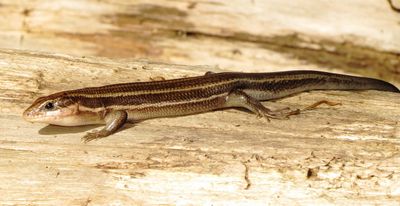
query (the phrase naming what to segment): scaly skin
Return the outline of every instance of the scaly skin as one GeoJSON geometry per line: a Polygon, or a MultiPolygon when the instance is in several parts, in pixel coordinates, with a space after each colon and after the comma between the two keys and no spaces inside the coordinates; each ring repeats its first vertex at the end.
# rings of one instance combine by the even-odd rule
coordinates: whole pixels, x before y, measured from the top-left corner
{"type": "Polygon", "coordinates": [[[299,110],[289,110],[273,111],[263,106],[260,101],[275,99],[310,90],[374,90],[394,92],[400,92],[396,87],[389,83],[381,80],[368,78],[314,71],[288,71],[286,72],[264,73],[213,73],[209,72],[202,76],[151,82],[140,82],[110,85],[99,87],[92,87],[60,92],[39,98],[23,113],[23,117],[29,122],[42,122],[55,125],[72,126],[92,124],[106,124],[105,128],[97,132],[89,133],[82,138],[85,142],[111,135],[124,125],[127,120],[137,121],[152,118],[187,115],[205,112],[218,109],[237,107],[245,108],[262,117],[278,119],[284,119],[293,114],[298,114],[299,110]]]}

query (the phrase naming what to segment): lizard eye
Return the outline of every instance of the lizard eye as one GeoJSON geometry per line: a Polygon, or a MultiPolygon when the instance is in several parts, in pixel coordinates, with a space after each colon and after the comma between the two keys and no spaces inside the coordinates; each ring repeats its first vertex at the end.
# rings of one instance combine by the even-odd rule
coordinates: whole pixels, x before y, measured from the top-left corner
{"type": "Polygon", "coordinates": [[[47,110],[51,110],[54,109],[54,105],[53,102],[49,102],[45,105],[45,109],[47,110]]]}

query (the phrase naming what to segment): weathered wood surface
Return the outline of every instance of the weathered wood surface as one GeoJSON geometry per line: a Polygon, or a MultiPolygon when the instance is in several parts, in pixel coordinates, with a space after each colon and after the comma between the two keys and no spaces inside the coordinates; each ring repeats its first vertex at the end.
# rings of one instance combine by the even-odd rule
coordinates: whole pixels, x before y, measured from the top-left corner
{"type": "MultiPolygon", "coordinates": [[[[159,61],[189,65],[215,65],[219,67],[240,70],[251,68],[265,69],[271,67],[285,69],[289,67],[315,68],[320,67],[337,69],[389,79],[397,77],[400,71],[400,13],[392,9],[386,0],[338,0],[334,1],[316,0],[279,1],[275,0],[185,1],[157,0],[153,1],[139,0],[132,1],[128,0],[83,0],[79,1],[63,0],[52,1],[42,0],[0,0],[0,47],[9,48],[46,51],[54,53],[114,57],[143,58],[159,61]]],[[[400,0],[392,0],[394,6],[399,8],[400,0]]]]}
{"type": "Polygon", "coordinates": [[[121,205],[144,204],[217,205],[241,204],[246,205],[284,204],[288,205],[325,204],[350,205],[361,204],[398,205],[400,198],[400,94],[373,91],[359,92],[311,92],[264,104],[278,108],[283,107],[302,108],[318,100],[327,99],[344,104],[336,107],[324,106],[284,121],[276,120],[269,122],[242,111],[232,110],[218,111],[192,116],[148,120],[135,125],[129,125],[123,130],[107,138],[85,144],[79,142],[84,133],[95,127],[59,127],[28,123],[22,120],[21,114],[34,98],[60,90],[138,80],[146,81],[163,77],[168,79],[202,74],[215,68],[204,66],[181,66],[169,64],[150,63],[145,61],[115,60],[91,57],[80,58],[68,56],[0,49],[0,204],[45,205],[121,205]]]}
{"type": "MultiPolygon", "coordinates": [[[[389,80],[400,86],[400,14],[385,1],[368,0],[336,1],[315,0],[281,1],[272,0],[196,1],[181,1],[161,0],[149,1],[105,0],[57,1],[35,0],[0,0],[0,48],[46,51],[50,53],[40,53],[0,49],[0,204],[52,205],[159,204],[205,205],[240,204],[246,205],[365,204],[398,205],[400,198],[400,95],[372,91],[364,92],[312,92],[265,104],[269,106],[300,108],[322,99],[341,102],[343,106],[331,107],[325,106],[284,121],[265,121],[243,111],[229,110],[185,117],[149,120],[136,125],[129,125],[122,131],[110,137],[85,145],[80,142],[80,137],[94,126],[68,128],[25,123],[21,118],[21,113],[36,97],[61,90],[114,83],[200,75],[207,71],[242,71],[267,72],[292,69],[328,69],[341,72],[345,71],[389,80]],[[160,61],[188,65],[211,65],[207,66],[184,66],[156,63],[160,61]],[[88,56],[98,56],[130,59],[109,59],[88,56]],[[141,58],[149,60],[135,61],[131,58],[141,58]]],[[[400,8],[400,0],[392,0],[394,8],[400,8]]]]}

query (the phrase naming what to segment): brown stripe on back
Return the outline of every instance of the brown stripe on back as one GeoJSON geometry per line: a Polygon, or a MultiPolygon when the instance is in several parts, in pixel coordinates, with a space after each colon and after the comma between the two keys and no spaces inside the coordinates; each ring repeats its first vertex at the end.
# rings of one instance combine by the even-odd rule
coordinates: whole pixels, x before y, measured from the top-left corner
{"type": "Polygon", "coordinates": [[[259,73],[247,73],[231,72],[208,74],[210,75],[184,78],[161,81],[141,82],[126,83],[102,86],[100,87],[91,87],[67,91],[71,95],[92,94],[100,97],[103,94],[144,91],[167,91],[198,87],[203,87],[207,85],[220,84],[227,81],[236,80],[251,80],[270,79],[276,80],[291,79],[295,77],[300,78],[322,77],[326,78],[331,76],[332,77],[340,76],[336,74],[314,71],[289,71],[287,72],[259,73]]]}
{"type": "Polygon", "coordinates": [[[171,91],[167,93],[158,93],[142,94],[122,96],[94,97],[87,97],[83,95],[81,96],[71,97],[76,99],[85,107],[93,108],[106,107],[118,105],[124,106],[125,105],[135,105],[135,106],[148,104],[151,105],[155,105],[164,102],[182,102],[206,98],[215,95],[229,92],[233,90],[238,90],[249,89],[267,91],[277,92],[281,90],[299,87],[307,83],[308,79],[304,80],[301,79],[297,80],[290,80],[290,85],[288,80],[269,80],[267,79],[263,82],[252,82],[248,80],[239,80],[232,82],[228,84],[224,84],[209,88],[203,88],[181,91],[171,91]]]}
{"type": "Polygon", "coordinates": [[[143,94],[123,96],[97,97],[75,96],[71,96],[74,100],[79,102],[83,106],[91,108],[107,107],[117,105],[142,105],[146,104],[153,105],[158,104],[162,102],[183,102],[197,99],[201,99],[220,94],[227,93],[232,90],[235,86],[241,82],[234,82],[229,84],[210,88],[202,88],[190,90],[182,91],[173,91],[166,93],[157,93],[143,94]]]}
{"type": "Polygon", "coordinates": [[[261,73],[218,73],[195,77],[162,81],[146,82],[140,82],[111,85],[100,87],[93,87],[67,91],[68,95],[72,99],[87,107],[92,108],[108,107],[114,105],[131,105],[154,104],[162,102],[182,102],[207,97],[237,89],[243,89],[258,90],[276,93],[283,91],[288,95],[293,89],[293,92],[305,91],[315,89],[373,89],[393,91],[399,91],[394,86],[380,80],[350,76],[316,71],[289,71],[287,72],[261,73]]]}
{"type": "Polygon", "coordinates": [[[99,96],[104,93],[115,93],[145,91],[162,91],[177,90],[182,88],[201,87],[201,86],[228,80],[236,77],[238,75],[218,75],[214,75],[193,77],[161,81],[141,82],[125,83],[119,84],[109,85],[98,87],[91,87],[75,90],[70,90],[69,92],[71,95],[84,93],[87,94],[99,94],[99,96]]]}

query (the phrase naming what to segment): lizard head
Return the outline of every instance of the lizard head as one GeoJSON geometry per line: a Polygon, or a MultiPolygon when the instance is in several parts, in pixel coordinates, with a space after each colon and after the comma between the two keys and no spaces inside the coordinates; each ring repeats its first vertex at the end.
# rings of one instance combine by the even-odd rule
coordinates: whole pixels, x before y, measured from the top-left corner
{"type": "Polygon", "coordinates": [[[79,113],[79,109],[78,104],[71,100],[65,92],[61,92],[46,96],[40,97],[34,101],[32,105],[27,108],[23,113],[23,117],[26,121],[33,122],[45,123],[57,125],[68,126],[76,125],[73,121],[79,113]]]}

